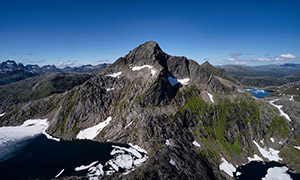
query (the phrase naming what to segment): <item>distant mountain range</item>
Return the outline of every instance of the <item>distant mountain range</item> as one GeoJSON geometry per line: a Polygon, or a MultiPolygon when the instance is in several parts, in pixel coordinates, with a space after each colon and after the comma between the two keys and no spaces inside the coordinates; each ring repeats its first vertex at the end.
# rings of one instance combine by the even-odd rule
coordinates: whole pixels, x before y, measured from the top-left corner
{"type": "Polygon", "coordinates": [[[18,63],[12,60],[8,60],[6,61],[1,63],[0,66],[0,85],[8,84],[11,83],[15,82],[31,77],[42,74],[56,72],[77,72],[94,73],[98,73],[107,67],[109,64],[106,63],[93,66],[94,65],[85,65],[78,67],[70,67],[58,68],[54,65],[46,65],[41,67],[37,65],[23,65],[22,63],[18,63]]]}
{"type": "Polygon", "coordinates": [[[243,84],[249,86],[261,87],[270,86],[275,86],[282,85],[286,83],[300,81],[300,64],[284,64],[280,65],[268,65],[251,67],[247,66],[239,65],[229,65],[221,66],[220,68],[224,69],[226,72],[233,76],[243,84]]]}

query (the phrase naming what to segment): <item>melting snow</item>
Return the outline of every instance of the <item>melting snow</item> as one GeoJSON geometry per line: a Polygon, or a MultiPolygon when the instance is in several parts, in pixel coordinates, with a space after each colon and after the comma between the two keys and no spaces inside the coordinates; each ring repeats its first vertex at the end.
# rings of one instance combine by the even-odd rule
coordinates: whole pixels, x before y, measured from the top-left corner
{"type": "Polygon", "coordinates": [[[66,169],[62,169],[55,177],[56,178],[60,176],[64,171],[66,169]]]}
{"type": "Polygon", "coordinates": [[[272,149],[274,148],[268,148],[267,150],[267,147],[261,148],[258,143],[253,140],[254,145],[255,144],[262,155],[262,156],[271,161],[275,161],[277,162],[283,159],[279,157],[279,152],[281,151],[277,150],[272,149]]]}
{"type": "Polygon", "coordinates": [[[240,176],[241,174],[241,172],[237,172],[236,175],[236,176],[240,176]]]}
{"type": "Polygon", "coordinates": [[[87,139],[91,140],[95,138],[101,131],[101,130],[107,126],[112,119],[112,118],[110,115],[105,121],[101,122],[98,124],[89,128],[82,130],[79,132],[76,138],[79,139],[87,139]]]}
{"type": "Polygon", "coordinates": [[[87,165],[82,165],[78,167],[75,168],[75,171],[80,171],[88,169],[98,163],[98,161],[94,161],[96,162],[92,162],[91,164],[87,165]]]}
{"type": "Polygon", "coordinates": [[[208,92],[207,91],[207,95],[209,96],[211,102],[214,103],[213,96],[213,95],[208,92]]]}
{"type": "Polygon", "coordinates": [[[281,141],[279,141],[279,144],[282,145],[284,143],[281,141]]]}
{"type": "Polygon", "coordinates": [[[297,149],[300,150],[300,147],[298,146],[295,146],[293,147],[297,149]]]}
{"type": "Polygon", "coordinates": [[[254,161],[262,161],[264,160],[257,155],[255,153],[253,157],[254,158],[250,157],[247,158],[249,162],[254,161]]]}
{"type": "Polygon", "coordinates": [[[93,179],[93,177],[98,180],[98,176],[103,175],[104,175],[103,166],[103,165],[99,163],[97,166],[92,166],[94,167],[89,168],[89,173],[87,175],[91,178],[89,179],[93,179]]]}
{"type": "Polygon", "coordinates": [[[2,113],[1,115],[0,113],[0,117],[4,116],[5,114],[6,113],[2,113]]]}
{"type": "Polygon", "coordinates": [[[119,77],[122,73],[122,71],[119,72],[111,74],[106,75],[114,78],[119,77]]]}
{"type": "Polygon", "coordinates": [[[278,109],[280,113],[280,117],[281,116],[285,117],[288,121],[291,121],[290,117],[284,112],[283,111],[281,108],[284,106],[280,105],[273,104],[275,103],[273,102],[278,101],[278,99],[274,99],[276,100],[269,101],[269,103],[278,109]]]}
{"type": "Polygon", "coordinates": [[[144,149],[143,149],[137,145],[132,145],[130,142],[129,145],[134,148],[140,152],[147,154],[147,151],[144,149]]]}
{"type": "Polygon", "coordinates": [[[147,68],[151,70],[152,77],[153,76],[154,76],[156,72],[156,70],[152,67],[154,66],[148,65],[144,65],[142,66],[138,66],[132,67],[133,72],[134,71],[138,71],[142,69],[147,68]]]}
{"type": "Polygon", "coordinates": [[[222,162],[219,167],[220,169],[221,170],[222,170],[228,174],[229,176],[233,177],[233,172],[237,171],[236,170],[236,169],[232,164],[227,162],[226,159],[225,160],[222,156],[222,162]]]}
{"type": "Polygon", "coordinates": [[[200,148],[201,146],[195,139],[192,143],[193,145],[200,148]]]}
{"type": "Polygon", "coordinates": [[[264,144],[264,140],[262,140],[264,139],[260,140],[261,144],[264,144]]]}
{"type": "MultiPolygon", "coordinates": [[[[88,179],[98,179],[98,176],[103,175],[110,175],[116,172],[119,172],[120,168],[121,169],[126,171],[122,174],[125,175],[134,170],[134,168],[138,167],[139,166],[149,158],[146,154],[141,154],[142,152],[147,152],[138,146],[133,146],[132,144],[130,148],[115,146],[111,146],[114,148],[110,154],[114,156],[114,158],[106,162],[104,166],[100,165],[102,164],[94,165],[98,163],[97,162],[95,163],[94,161],[93,166],[89,165],[89,171],[87,175],[91,178],[88,179]],[[102,168],[108,169],[108,170],[104,172],[102,168]],[[139,147],[137,148],[134,147],[139,147]]],[[[87,165],[83,167],[86,169],[87,165]]]]}
{"type": "Polygon", "coordinates": [[[31,137],[35,136],[39,134],[43,134],[49,139],[55,140],[59,141],[59,139],[54,138],[48,134],[47,135],[46,130],[49,125],[49,124],[47,121],[47,119],[32,119],[34,120],[29,120],[25,121],[22,125],[18,126],[12,126],[0,127],[0,146],[5,143],[9,141],[14,141],[20,139],[26,138],[27,137],[31,137]]]}
{"type": "Polygon", "coordinates": [[[273,144],[274,142],[274,138],[271,137],[270,139],[273,144]]]}
{"type": "Polygon", "coordinates": [[[174,86],[179,83],[177,79],[178,78],[176,78],[169,76],[168,75],[168,79],[172,87],[173,86],[174,86]]]}
{"type": "Polygon", "coordinates": [[[191,79],[189,78],[183,78],[185,79],[180,79],[176,80],[181,84],[184,85],[188,85],[189,80],[191,79]]]}
{"type": "Polygon", "coordinates": [[[288,168],[284,166],[285,167],[273,167],[268,169],[267,174],[266,176],[261,179],[263,180],[292,180],[292,179],[289,174],[286,173],[288,169],[288,168]]]}

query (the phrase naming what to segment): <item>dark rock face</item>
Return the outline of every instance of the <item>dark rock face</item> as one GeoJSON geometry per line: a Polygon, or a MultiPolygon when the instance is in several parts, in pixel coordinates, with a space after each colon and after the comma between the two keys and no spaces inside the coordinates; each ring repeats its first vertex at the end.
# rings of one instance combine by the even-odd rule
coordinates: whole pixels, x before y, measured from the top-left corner
{"type": "MultiPolygon", "coordinates": [[[[103,142],[131,143],[136,144],[147,150],[149,158],[143,165],[127,175],[118,174],[100,177],[104,179],[233,179],[219,169],[222,156],[234,165],[246,163],[249,156],[257,152],[252,142],[268,137],[275,136],[277,128],[272,125],[277,113],[270,105],[262,100],[255,100],[245,91],[231,81],[233,78],[224,71],[213,67],[207,62],[201,65],[184,57],[171,56],[163,52],[157,43],[151,41],[143,44],[131,51],[124,57],[120,58],[101,73],[67,92],[29,103],[14,112],[9,112],[0,118],[2,125],[20,123],[24,120],[35,117],[46,117],[51,122],[47,131],[54,136],[67,140],[75,139],[80,130],[93,126],[111,116],[112,120],[93,140],[103,142]],[[196,147],[192,142],[197,140],[201,147],[196,147]],[[167,139],[171,144],[166,144],[167,139]]],[[[289,127],[282,121],[285,129],[283,133],[276,134],[277,138],[286,137],[291,132],[289,127]]]]}

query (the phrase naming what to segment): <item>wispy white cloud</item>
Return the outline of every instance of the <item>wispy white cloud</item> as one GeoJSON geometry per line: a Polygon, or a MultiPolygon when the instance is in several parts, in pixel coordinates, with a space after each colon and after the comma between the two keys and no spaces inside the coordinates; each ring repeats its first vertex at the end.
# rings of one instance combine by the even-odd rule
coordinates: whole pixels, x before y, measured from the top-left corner
{"type": "Polygon", "coordinates": [[[59,68],[63,68],[67,66],[72,67],[80,66],[81,64],[74,62],[60,62],[54,65],[59,68]]]}
{"type": "Polygon", "coordinates": [[[229,53],[229,56],[231,57],[224,59],[227,61],[237,64],[245,64],[248,62],[272,62],[270,63],[279,62],[292,62],[298,60],[300,60],[300,58],[295,55],[289,53],[285,54],[281,54],[274,57],[270,57],[269,54],[267,54],[263,57],[257,57],[259,58],[253,57],[244,57],[244,55],[248,55],[250,53],[229,53]]]}
{"type": "Polygon", "coordinates": [[[296,57],[296,56],[289,53],[287,54],[283,54],[279,55],[279,57],[284,58],[295,59],[296,57]]]}

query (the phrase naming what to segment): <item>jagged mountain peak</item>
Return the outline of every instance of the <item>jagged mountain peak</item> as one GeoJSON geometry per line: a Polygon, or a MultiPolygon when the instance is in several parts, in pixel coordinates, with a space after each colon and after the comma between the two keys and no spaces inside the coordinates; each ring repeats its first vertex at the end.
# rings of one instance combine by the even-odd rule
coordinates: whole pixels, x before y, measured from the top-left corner
{"type": "Polygon", "coordinates": [[[138,63],[139,64],[143,64],[143,62],[139,62],[141,61],[145,61],[144,63],[148,63],[153,64],[158,61],[160,64],[164,64],[166,62],[164,62],[168,57],[168,55],[162,51],[162,50],[158,44],[159,43],[157,43],[153,41],[149,41],[145,43],[140,45],[128,53],[125,57],[129,62],[129,63],[134,64],[138,63]]]}

